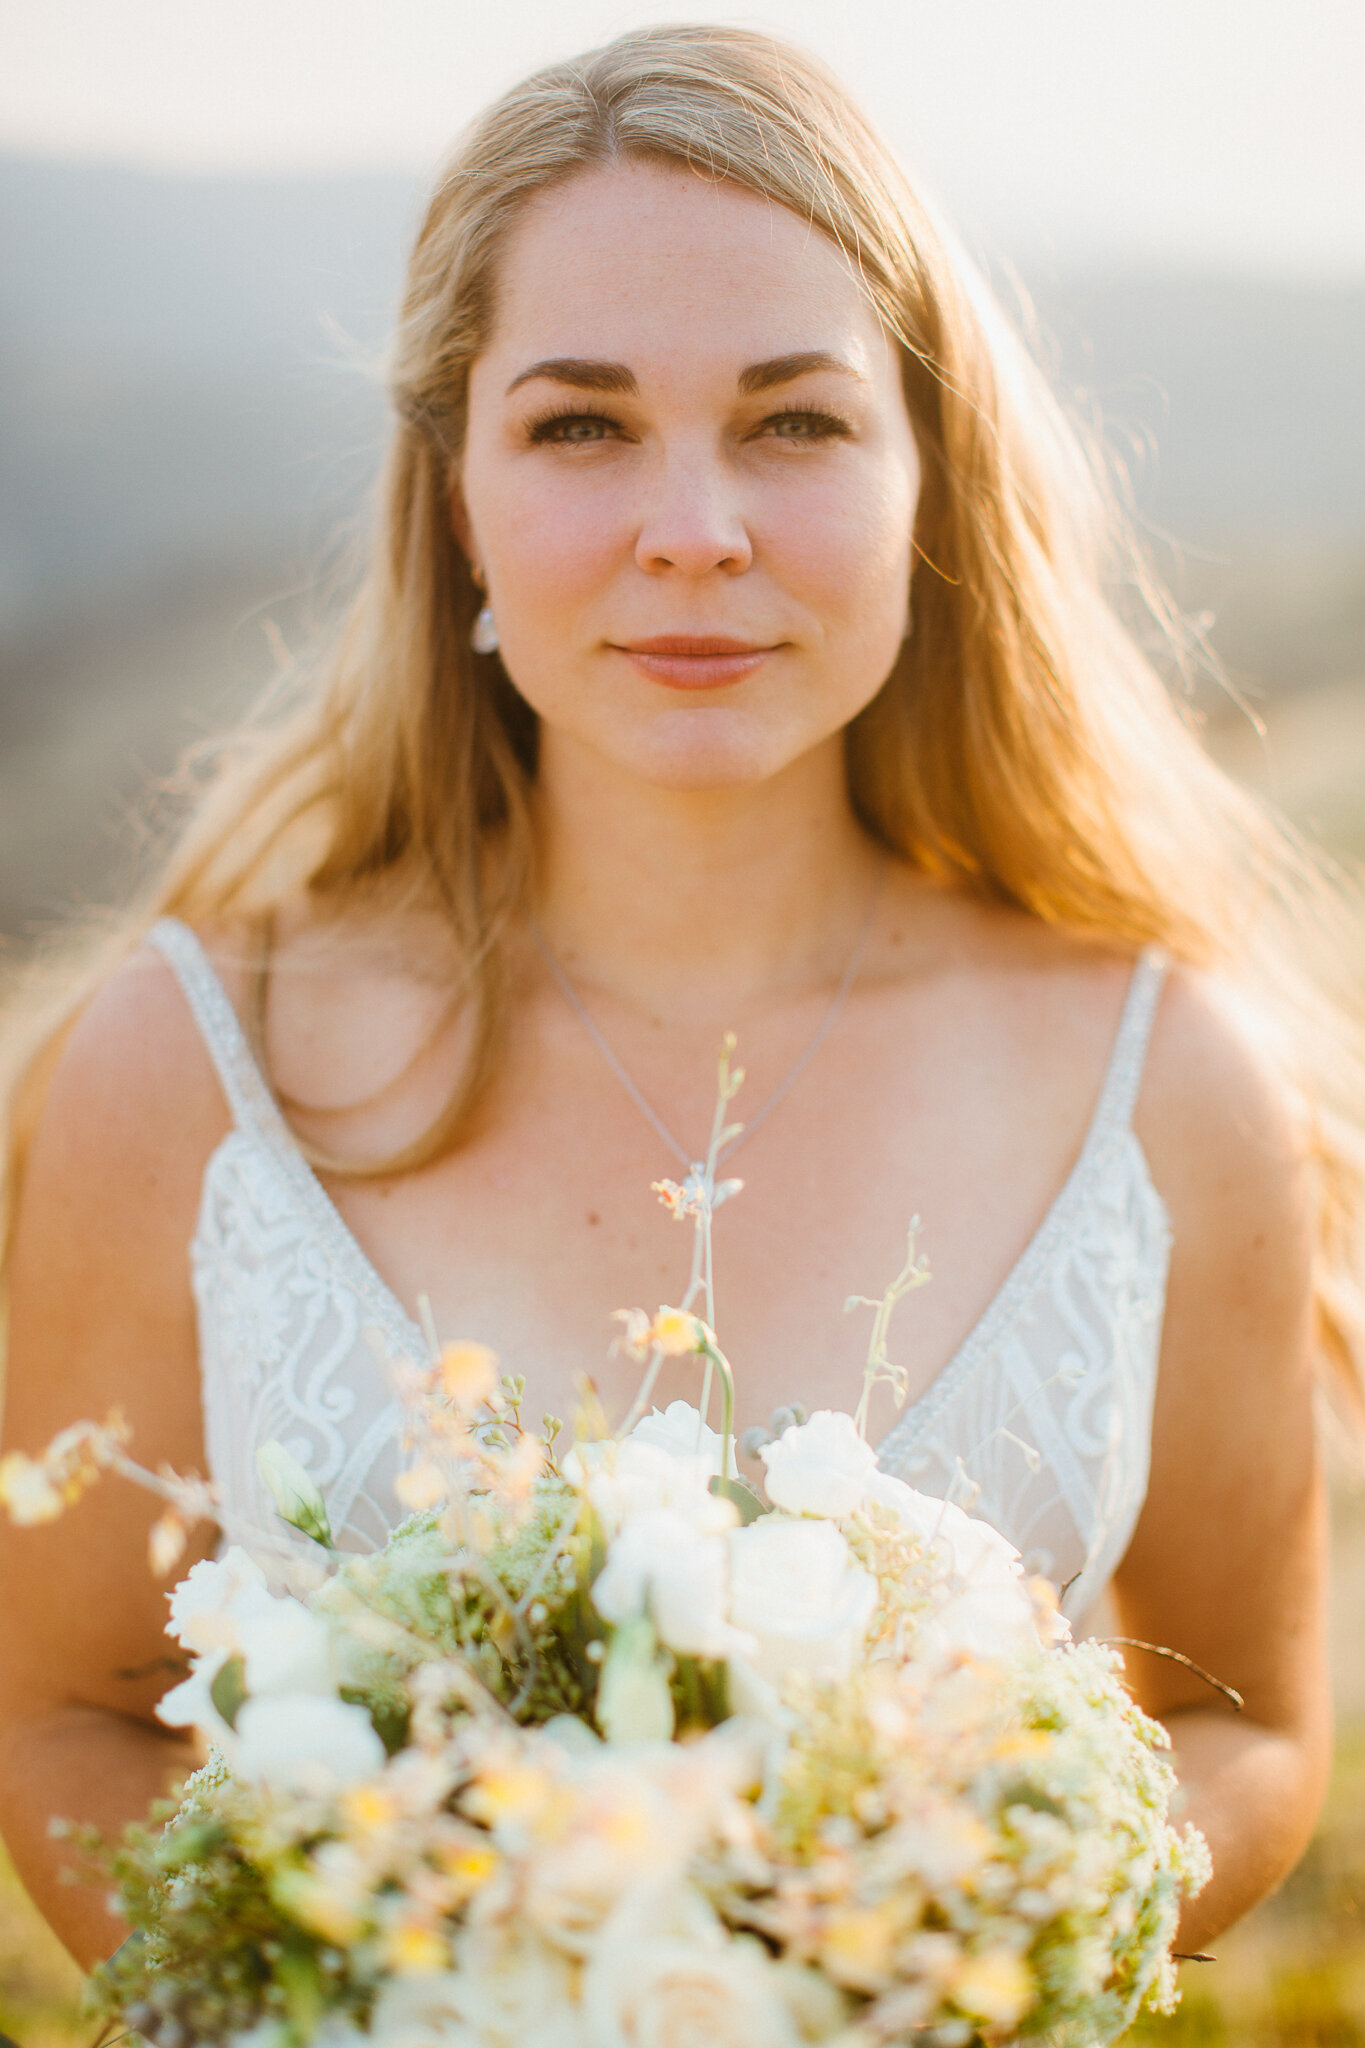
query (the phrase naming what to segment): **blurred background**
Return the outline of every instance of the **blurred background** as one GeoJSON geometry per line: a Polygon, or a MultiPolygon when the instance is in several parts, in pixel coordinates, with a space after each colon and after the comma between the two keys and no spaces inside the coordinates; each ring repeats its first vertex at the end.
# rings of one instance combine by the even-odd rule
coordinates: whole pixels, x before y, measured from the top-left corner
{"type": "MultiPolygon", "coordinates": [[[[118,901],[145,860],[147,801],[188,746],[228,724],[328,622],[354,557],[387,425],[377,364],[422,191],[461,123],[524,70],[655,16],[653,8],[576,0],[291,0],[5,0],[0,15],[0,963],[73,909],[118,901]]],[[[780,32],[821,51],[882,122],[1021,318],[1068,402],[1103,432],[1130,485],[1152,558],[1221,661],[1230,689],[1197,683],[1192,700],[1212,748],[1349,864],[1365,854],[1365,402],[1365,10],[1352,0],[1145,0],[1141,9],[1070,0],[784,0],[780,9],[698,14],[780,32]]],[[[1186,1977],[1182,2016],[1148,2032],[1172,2043],[1345,2044],[1365,2041],[1365,1502],[1343,1474],[1337,1489],[1334,1641],[1341,1738],[1337,1776],[1319,1836],[1296,1877],[1186,1977]]],[[[81,2039],[77,1977],[0,1866],[0,2024],[29,2048],[81,2039]]]]}

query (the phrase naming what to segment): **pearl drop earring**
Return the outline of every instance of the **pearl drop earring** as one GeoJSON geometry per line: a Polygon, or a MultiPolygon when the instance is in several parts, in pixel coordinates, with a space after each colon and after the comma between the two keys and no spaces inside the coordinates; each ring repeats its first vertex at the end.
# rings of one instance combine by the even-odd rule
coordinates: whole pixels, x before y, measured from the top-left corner
{"type": "Polygon", "coordinates": [[[470,643],[473,650],[482,655],[489,655],[497,652],[500,645],[498,630],[491,607],[486,603],[478,613],[471,630],[470,643]]]}

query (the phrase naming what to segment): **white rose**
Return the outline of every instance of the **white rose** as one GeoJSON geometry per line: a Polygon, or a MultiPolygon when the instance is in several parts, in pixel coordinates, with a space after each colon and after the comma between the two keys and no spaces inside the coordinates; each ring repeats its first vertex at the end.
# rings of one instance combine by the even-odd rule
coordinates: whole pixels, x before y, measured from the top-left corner
{"type": "MultiPolygon", "coordinates": [[[[455,1944],[455,1969],[451,1976],[451,1996],[455,2012],[469,2027],[479,2048],[589,2048],[589,2038],[583,2031],[575,1997],[574,1966],[567,1957],[527,1927],[513,1923],[502,1927],[468,1924],[460,1931],[455,1944]]],[[[411,2048],[430,2048],[414,2041],[411,2048]]]]}
{"type": "Polygon", "coordinates": [[[232,1545],[220,1560],[202,1559],[169,1595],[170,1617],[165,1630],[189,1650],[202,1655],[219,1649],[236,1654],[238,1617],[268,1608],[272,1600],[263,1571],[243,1549],[232,1545]]]}
{"type": "Polygon", "coordinates": [[[162,1696],[156,1707],[156,1717],[169,1727],[191,1727],[199,1730],[230,1759],[234,1751],[234,1732],[212,1702],[211,1685],[228,1658],[227,1651],[219,1651],[195,1660],[189,1676],[162,1696]]]}
{"type": "Polygon", "coordinates": [[[610,1918],[589,1957],[582,1992],[586,2035],[595,2048],[799,2048],[800,2038],[781,1990],[781,1982],[758,1943],[731,1936],[696,1894],[677,1886],[664,1894],[629,1900],[610,1918]]]}
{"type": "Polygon", "coordinates": [[[333,1693],[337,1684],[331,1633],[324,1621],[295,1599],[285,1596],[243,1616],[238,1623],[236,1650],[244,1659],[246,1689],[253,1698],[278,1694],[333,1693]]]}
{"type": "Polygon", "coordinates": [[[710,1493],[708,1484],[713,1473],[706,1454],[681,1454],[630,1438],[616,1445],[588,1467],[584,1481],[569,1473],[575,1484],[581,1484],[610,1541],[629,1515],[645,1509],[670,1509],[684,1517],[700,1533],[713,1534],[731,1527],[737,1517],[733,1504],[710,1493]]]}
{"type": "Polygon", "coordinates": [[[919,1492],[891,1476],[878,1472],[869,1483],[868,1496],[894,1512],[903,1528],[917,1536],[938,1560],[942,1573],[936,1606],[917,1631],[914,1648],[919,1656],[945,1657],[960,1653],[989,1658],[1018,1656],[1040,1646],[1033,1599],[1026,1583],[1018,1551],[982,1518],[968,1516],[956,1505],[919,1492]]]}
{"type": "Polygon", "coordinates": [[[755,1646],[727,1620],[729,1564],[725,1536],[700,1534],[692,1522],[672,1508],[655,1508],[629,1514],[608,1548],[606,1565],[593,1586],[593,1602],[605,1619],[618,1624],[649,1614],[660,1641],[681,1654],[719,1659],[755,1646]]]}
{"type": "Polygon", "coordinates": [[[455,1999],[459,1981],[453,1971],[434,1971],[389,1977],[383,1984],[373,2008],[367,2040],[376,2048],[484,2048],[485,2037],[470,2027],[461,2014],[455,1999]]]}
{"type": "Polygon", "coordinates": [[[776,1687],[790,1671],[839,1680],[847,1677],[861,1647],[877,1598],[876,1580],[855,1561],[844,1537],[828,1520],[805,1520],[770,1514],[730,1534],[731,1621],[757,1638],[757,1648],[745,1661],[759,1678],[776,1687]]]}
{"type": "Polygon", "coordinates": [[[714,1801],[700,1772],[687,1787],[692,1797],[672,1796],[634,1753],[629,1764],[619,1762],[619,1753],[598,1748],[597,1755],[573,1773],[576,1802],[571,1823],[525,1862],[520,1895],[526,1916],[559,1948],[581,1956],[589,1951],[599,1927],[624,1896],[644,1886],[657,1887],[686,1863],[712,1821],[714,1801]]]}
{"type": "Polygon", "coordinates": [[[237,1715],[233,1767],[237,1775],[276,1790],[326,1797],[338,1788],[373,1775],[384,1765],[385,1751],[365,1708],[330,1697],[308,1693],[275,1695],[246,1701],[237,1715]]]}
{"type": "MultiPolygon", "coordinates": [[[[703,1423],[699,1410],[678,1399],[671,1403],[665,1411],[654,1409],[636,1424],[626,1441],[648,1445],[673,1455],[688,1458],[703,1457],[710,1475],[719,1475],[721,1467],[722,1435],[703,1423]]],[[[732,1447],[730,1473],[735,1474],[732,1447]]]]}
{"type": "Polygon", "coordinates": [[[876,1473],[876,1453],[859,1434],[849,1414],[824,1410],[815,1412],[805,1423],[788,1427],[776,1442],[763,1446],[760,1454],[767,1468],[765,1488],[772,1505],[790,1513],[837,1519],[854,1513],[865,1497],[869,1479],[876,1473]]]}

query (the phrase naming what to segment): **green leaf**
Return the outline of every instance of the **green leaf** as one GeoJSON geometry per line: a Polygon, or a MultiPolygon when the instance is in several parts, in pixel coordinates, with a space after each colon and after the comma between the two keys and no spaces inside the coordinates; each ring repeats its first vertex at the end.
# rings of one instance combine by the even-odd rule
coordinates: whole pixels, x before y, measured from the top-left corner
{"type": "MultiPolygon", "coordinates": [[[[217,1819],[196,1819],[192,1818],[168,1828],[155,1852],[155,1861],[160,1870],[168,1872],[180,1869],[190,1864],[203,1862],[227,1841],[227,1830],[217,1819]]],[[[141,1939],[134,1935],[130,1940],[141,1939]]]]}
{"type": "Polygon", "coordinates": [[[730,1500],[737,1507],[742,1525],[748,1525],[771,1510],[750,1482],[741,1478],[727,1478],[715,1473],[709,1481],[709,1490],[713,1495],[730,1500]]]}
{"type": "Polygon", "coordinates": [[[290,1942],[283,1947],[275,1967],[276,1978],[284,1995],[291,2036],[300,2044],[310,2042],[323,2012],[325,1997],[324,1985],[313,1948],[290,1942]]]}
{"type": "Polygon", "coordinates": [[[229,1727],[235,1728],[236,1718],[247,1697],[243,1658],[235,1655],[227,1661],[215,1676],[210,1687],[210,1699],[229,1727]]]}
{"type": "Polygon", "coordinates": [[[670,1660],[659,1656],[654,1630],[647,1617],[624,1623],[614,1631],[601,1669],[595,1713],[599,1728],[609,1741],[651,1740],[668,1742],[674,1733],[674,1708],[669,1684],[670,1660]]]}

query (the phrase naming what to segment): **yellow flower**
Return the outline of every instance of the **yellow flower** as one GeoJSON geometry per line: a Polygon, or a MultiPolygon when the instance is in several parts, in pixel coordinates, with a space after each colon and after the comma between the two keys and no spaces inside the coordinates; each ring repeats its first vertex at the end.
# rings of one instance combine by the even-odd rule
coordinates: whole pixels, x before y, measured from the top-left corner
{"type": "Polygon", "coordinates": [[[511,1761],[485,1769],[480,1775],[466,1802],[474,1816],[492,1826],[525,1821],[544,1808],[550,1798],[552,1787],[548,1774],[534,1765],[511,1761]]]}
{"type": "Polygon", "coordinates": [[[819,1958],[833,1980],[848,1988],[873,1993],[885,1987],[892,1975],[894,1945],[899,1932],[898,1915],[887,1907],[842,1910],[831,1915],[825,1923],[819,1942],[819,1958]]]}
{"type": "Polygon", "coordinates": [[[951,1990],[952,1999],[965,2015],[997,2025],[1011,2025],[1018,2021],[1029,2005],[1033,1991],[1032,1979],[1025,1962],[1013,1952],[997,1950],[968,1957],[954,1977],[951,1990]]]}
{"type": "Polygon", "coordinates": [[[371,1835],[391,1826],[397,1816],[393,1798],[381,1785],[370,1783],[350,1787],[342,1794],[340,1802],[343,1815],[349,1829],[357,1835],[371,1835]]]}
{"type": "Polygon", "coordinates": [[[680,1356],[697,1350],[702,1340],[703,1327],[695,1316],[673,1307],[661,1306],[653,1320],[648,1333],[649,1341],[669,1356],[680,1356]]]}
{"type": "Polygon", "coordinates": [[[444,1345],[441,1353],[440,1370],[445,1393],[464,1414],[488,1403],[496,1391],[498,1382],[496,1354],[486,1346],[469,1342],[444,1345]]]}
{"type": "Polygon", "coordinates": [[[270,1887],[272,1896],[281,1909],[299,1924],[323,1939],[343,1947],[351,1945],[363,1931],[364,1919],[338,1888],[314,1872],[287,1867],[274,1873],[270,1887]]]}
{"type": "Polygon", "coordinates": [[[434,1927],[410,1918],[398,1921],[385,1931],[381,1945],[383,1963],[397,1974],[417,1974],[442,1970],[449,1966],[450,1954],[448,1942],[434,1927]]]}
{"type": "Polygon", "coordinates": [[[435,1854],[442,1874],[450,1881],[452,1908],[462,1905],[484,1887],[499,1868],[500,1859],[491,1842],[474,1838],[440,1845],[435,1854]]]}

